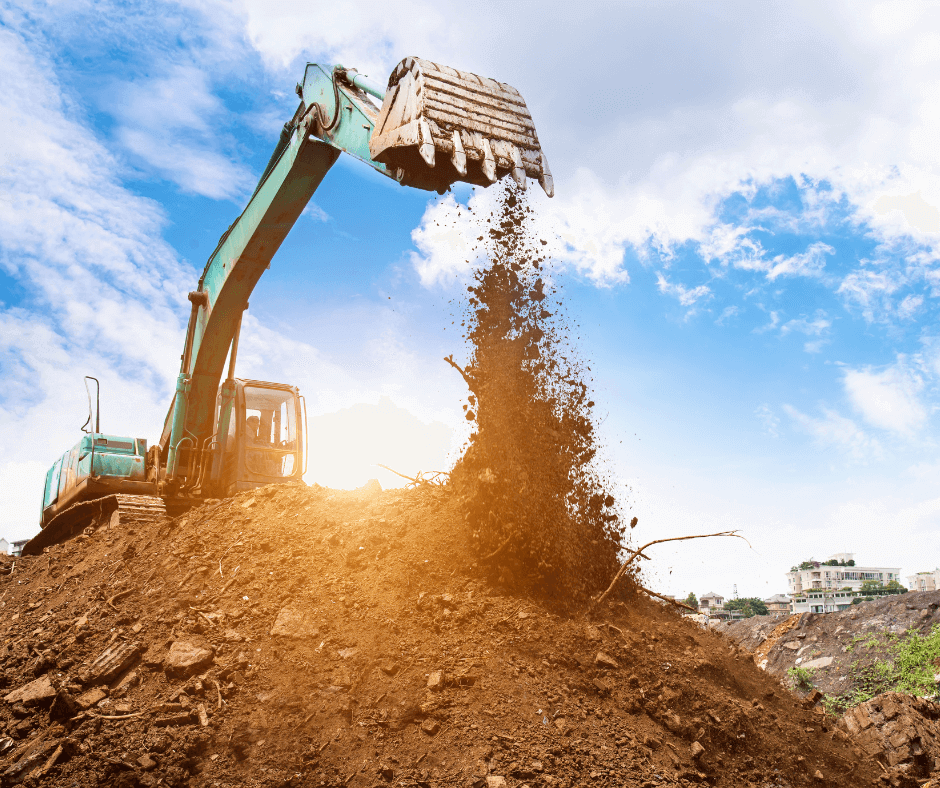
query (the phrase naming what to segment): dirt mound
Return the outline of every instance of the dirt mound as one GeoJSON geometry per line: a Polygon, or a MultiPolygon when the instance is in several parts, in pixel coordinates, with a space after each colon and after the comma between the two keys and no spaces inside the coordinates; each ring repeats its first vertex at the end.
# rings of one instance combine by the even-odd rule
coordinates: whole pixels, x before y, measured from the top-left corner
{"type": "Polygon", "coordinates": [[[803,692],[818,691],[825,695],[824,702],[831,711],[838,714],[881,693],[897,690],[918,694],[929,694],[936,689],[935,674],[940,674],[940,592],[910,592],[856,605],[844,611],[824,614],[805,613],[783,620],[770,617],[755,617],[718,625],[716,629],[728,635],[746,650],[754,653],[755,662],[774,676],[798,685],[796,689],[803,692]]]}
{"type": "Polygon", "coordinates": [[[265,488],[195,510],[178,521],[130,530],[102,530],[16,563],[0,579],[2,611],[0,780],[35,786],[351,786],[468,786],[683,786],[704,781],[717,786],[873,785],[881,767],[717,633],[705,632],[643,596],[604,609],[592,621],[560,615],[526,598],[494,592],[474,567],[476,552],[459,527],[459,503],[444,491],[341,492],[298,486],[265,488]]]}
{"type": "Polygon", "coordinates": [[[859,705],[847,712],[838,726],[861,745],[864,750],[888,767],[889,783],[898,786],[918,787],[920,779],[940,770],[940,705],[925,699],[896,693],[886,693],[859,705]]]}
{"type": "Polygon", "coordinates": [[[569,325],[546,280],[549,265],[540,242],[528,232],[526,193],[505,185],[497,216],[481,217],[481,240],[489,259],[476,273],[465,321],[471,356],[467,369],[460,370],[471,392],[464,410],[475,428],[467,449],[450,475],[484,570],[513,587],[537,592],[565,604],[578,603],[607,586],[618,567],[617,557],[624,540],[624,529],[608,484],[593,462],[597,452],[587,369],[569,343],[569,325]]]}

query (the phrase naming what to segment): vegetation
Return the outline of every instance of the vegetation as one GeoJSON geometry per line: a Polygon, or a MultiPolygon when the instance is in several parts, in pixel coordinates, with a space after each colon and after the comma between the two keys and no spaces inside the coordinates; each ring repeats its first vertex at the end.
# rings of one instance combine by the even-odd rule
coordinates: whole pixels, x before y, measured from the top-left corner
{"type": "Polygon", "coordinates": [[[830,559],[824,562],[820,562],[809,559],[811,560],[801,562],[799,565],[791,567],[791,571],[795,571],[812,569],[821,566],[832,566],[855,567],[855,562],[853,558],[847,561],[834,559],[830,559]]]}
{"type": "Polygon", "coordinates": [[[765,603],[757,597],[750,598],[742,598],[731,600],[724,603],[724,610],[739,610],[745,618],[757,615],[768,615],[769,611],[765,603]]]}
{"type": "Polygon", "coordinates": [[[687,597],[683,600],[688,606],[698,609],[698,600],[694,592],[690,592],[687,597]]]}
{"type": "Polygon", "coordinates": [[[807,690],[811,689],[813,686],[812,678],[813,674],[813,670],[799,666],[794,666],[788,669],[787,674],[793,682],[795,688],[807,690]]]}
{"type": "Polygon", "coordinates": [[[902,637],[886,632],[881,636],[855,637],[848,651],[859,645],[868,652],[854,661],[850,667],[850,677],[855,688],[849,692],[825,698],[824,703],[829,713],[841,715],[848,709],[885,692],[896,692],[914,695],[935,695],[938,689],[935,676],[940,659],[940,624],[935,624],[929,632],[923,633],[911,629],[902,637]]]}

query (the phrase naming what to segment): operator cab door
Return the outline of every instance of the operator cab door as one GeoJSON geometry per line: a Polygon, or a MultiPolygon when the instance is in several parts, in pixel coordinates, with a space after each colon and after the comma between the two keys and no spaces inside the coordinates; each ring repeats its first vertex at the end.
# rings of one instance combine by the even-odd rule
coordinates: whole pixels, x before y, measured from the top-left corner
{"type": "Polygon", "coordinates": [[[223,470],[225,486],[231,493],[273,483],[300,480],[302,476],[303,434],[299,392],[295,387],[265,382],[237,380],[236,406],[234,417],[230,423],[227,446],[231,446],[234,438],[235,452],[231,452],[223,470]]]}

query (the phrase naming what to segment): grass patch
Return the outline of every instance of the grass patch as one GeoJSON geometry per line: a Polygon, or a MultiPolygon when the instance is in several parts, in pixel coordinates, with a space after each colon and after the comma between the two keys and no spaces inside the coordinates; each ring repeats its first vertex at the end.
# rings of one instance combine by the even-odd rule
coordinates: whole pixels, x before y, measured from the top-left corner
{"type": "MultiPolygon", "coordinates": [[[[822,702],[831,714],[840,715],[851,708],[885,692],[895,692],[913,695],[934,695],[937,691],[937,683],[934,677],[940,667],[940,624],[935,624],[927,634],[909,629],[902,638],[893,633],[886,633],[885,641],[880,641],[874,634],[861,644],[869,650],[881,645],[884,653],[865,662],[859,657],[850,667],[850,677],[854,686],[854,690],[835,696],[827,696],[822,702]]],[[[853,644],[858,643],[860,639],[853,639],[853,644]]]]}

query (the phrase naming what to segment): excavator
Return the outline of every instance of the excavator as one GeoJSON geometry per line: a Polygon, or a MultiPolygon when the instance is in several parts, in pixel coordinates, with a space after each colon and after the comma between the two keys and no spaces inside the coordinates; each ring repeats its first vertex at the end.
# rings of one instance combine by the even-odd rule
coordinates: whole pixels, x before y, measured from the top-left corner
{"type": "Polygon", "coordinates": [[[456,181],[487,187],[508,175],[523,189],[529,179],[537,180],[550,198],[554,191],[552,176],[529,112],[520,93],[507,84],[414,57],[406,57],[392,71],[385,90],[351,67],[307,64],[302,82],[295,87],[301,103],[285,126],[247,206],[220,239],[189,299],[190,314],[175,392],[158,442],[149,446],[146,439],[101,433],[99,408],[91,425],[91,394],[84,437],[54,463],[45,476],[39,533],[24,546],[23,554],[39,554],[46,547],[66,540],[90,527],[131,525],[160,518],[210,499],[222,498],[264,485],[300,481],[306,465],[306,416],[304,399],[295,386],[234,377],[242,316],[252,290],[332,165],[343,151],[403,185],[444,194],[456,181]]]}

